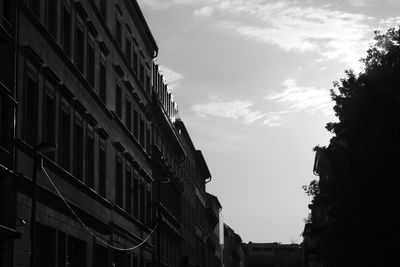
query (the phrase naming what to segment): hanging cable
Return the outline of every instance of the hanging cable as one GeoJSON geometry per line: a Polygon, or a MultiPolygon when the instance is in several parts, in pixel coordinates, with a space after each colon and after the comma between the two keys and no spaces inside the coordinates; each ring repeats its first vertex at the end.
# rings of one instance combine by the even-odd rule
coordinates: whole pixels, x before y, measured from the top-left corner
{"type": "Polygon", "coordinates": [[[85,229],[85,230],[99,241],[107,246],[116,250],[123,251],[130,251],[140,247],[141,246],[151,237],[155,230],[158,226],[158,222],[155,226],[151,231],[150,233],[142,242],[135,246],[128,248],[121,248],[108,244],[108,242],[104,240],[95,234],[79,217],[70,206],[67,201],[63,196],[54,183],[47,172],[43,166],[42,169],[46,175],[51,184],[59,196],[63,201],[67,207],[74,216],[85,229]]]}

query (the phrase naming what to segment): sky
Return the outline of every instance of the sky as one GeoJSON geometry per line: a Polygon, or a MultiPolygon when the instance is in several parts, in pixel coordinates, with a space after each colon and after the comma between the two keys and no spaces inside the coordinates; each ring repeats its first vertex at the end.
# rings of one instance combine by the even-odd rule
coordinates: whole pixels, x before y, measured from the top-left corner
{"type": "Polygon", "coordinates": [[[385,31],[400,24],[400,0],[163,0],[137,0],[159,48],[157,61],[178,105],[180,117],[184,122],[197,149],[202,151],[212,175],[212,180],[207,185],[207,191],[217,196],[222,205],[222,216],[225,222],[241,236],[243,242],[267,242],[300,243],[305,219],[309,212],[307,205],[312,201],[303,191],[302,186],[317,178],[312,173],[314,158],[313,146],[328,144],[331,134],[325,130],[326,123],[336,121],[330,94],[334,82],[344,78],[345,69],[352,69],[357,73],[363,70],[359,59],[364,56],[373,39],[375,30],[385,31]]]}

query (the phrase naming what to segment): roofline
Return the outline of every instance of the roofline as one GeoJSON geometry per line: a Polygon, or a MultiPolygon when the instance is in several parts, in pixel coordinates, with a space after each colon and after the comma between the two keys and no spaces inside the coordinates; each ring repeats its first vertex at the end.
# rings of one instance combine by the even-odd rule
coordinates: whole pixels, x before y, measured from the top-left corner
{"type": "Polygon", "coordinates": [[[199,162],[200,163],[200,167],[202,168],[206,175],[205,179],[206,178],[209,179],[211,178],[211,174],[208,167],[204,157],[201,151],[202,150],[196,150],[196,158],[199,162]]]}
{"type": "Polygon", "coordinates": [[[158,53],[158,46],[154,37],[150,29],[144,16],[138,3],[137,0],[124,0],[126,5],[126,6],[130,7],[129,3],[132,3],[132,7],[135,9],[133,11],[136,13],[137,17],[133,15],[133,18],[138,18],[139,20],[139,25],[136,25],[139,31],[143,34],[144,34],[152,50],[151,52],[153,52],[152,57],[153,58],[157,57],[158,53]]]}
{"type": "Polygon", "coordinates": [[[222,208],[222,206],[218,198],[219,197],[217,197],[214,195],[207,192],[206,191],[206,196],[208,196],[215,199],[219,207],[222,208]]]}

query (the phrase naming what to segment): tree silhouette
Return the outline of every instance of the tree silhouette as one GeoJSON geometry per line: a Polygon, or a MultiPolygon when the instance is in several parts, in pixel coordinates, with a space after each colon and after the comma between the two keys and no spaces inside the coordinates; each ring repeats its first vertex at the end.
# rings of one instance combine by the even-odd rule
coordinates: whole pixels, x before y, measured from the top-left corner
{"type": "Polygon", "coordinates": [[[391,28],[384,34],[375,31],[375,42],[367,52],[366,58],[362,59],[365,68],[358,76],[351,71],[346,71],[346,77],[335,83],[331,95],[335,103],[334,110],[339,121],[328,123],[326,128],[334,134],[327,147],[317,147],[318,151],[323,154],[324,163],[319,173],[325,182],[315,189],[315,182],[304,189],[313,195],[313,205],[323,211],[324,223],[311,222],[312,233],[318,241],[315,253],[329,266],[383,266],[395,259],[396,234],[399,228],[397,212],[398,192],[397,181],[400,177],[400,29],[391,28]]]}

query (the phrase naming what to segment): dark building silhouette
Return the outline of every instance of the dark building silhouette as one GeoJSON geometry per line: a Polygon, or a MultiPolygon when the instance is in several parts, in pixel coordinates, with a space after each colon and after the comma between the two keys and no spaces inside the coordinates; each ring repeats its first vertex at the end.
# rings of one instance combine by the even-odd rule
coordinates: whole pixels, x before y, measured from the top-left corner
{"type": "Polygon", "coordinates": [[[0,266],[116,266],[148,267],[153,266],[207,266],[209,247],[218,242],[212,234],[217,214],[215,199],[207,197],[204,184],[212,179],[202,153],[195,148],[183,123],[179,118],[176,105],[154,60],[158,53],[158,47],[136,1],[124,0],[109,1],[101,0],[28,0],[22,1],[0,0],[0,215],[0,266]],[[139,246],[131,250],[120,249],[139,246]]]}
{"type": "Polygon", "coordinates": [[[248,267],[302,267],[303,261],[303,251],[301,246],[297,244],[291,244],[269,243],[255,243],[249,242],[248,244],[244,244],[245,250],[245,266],[248,267]]]}
{"type": "Polygon", "coordinates": [[[224,231],[223,254],[223,266],[226,267],[244,267],[245,265],[245,257],[244,250],[242,245],[242,241],[241,237],[237,234],[236,235],[235,231],[226,224],[224,224],[224,231]]]}
{"type": "Polygon", "coordinates": [[[319,200],[327,194],[325,189],[328,182],[328,174],[323,171],[327,169],[325,165],[326,163],[324,154],[324,150],[316,150],[315,160],[314,162],[313,171],[314,175],[318,175],[319,177],[318,183],[319,193],[319,197],[315,198],[312,203],[308,205],[311,211],[305,225],[303,233],[304,264],[305,267],[322,267],[327,266],[319,258],[317,254],[318,244],[320,241],[317,235],[313,234],[317,231],[319,231],[325,227],[330,223],[329,218],[327,214],[328,207],[319,200]]]}
{"type": "Polygon", "coordinates": [[[206,211],[207,226],[206,233],[207,255],[207,266],[214,267],[222,267],[222,257],[220,241],[220,225],[219,214],[222,208],[222,207],[217,197],[211,194],[206,193],[207,206],[206,211]]]}

